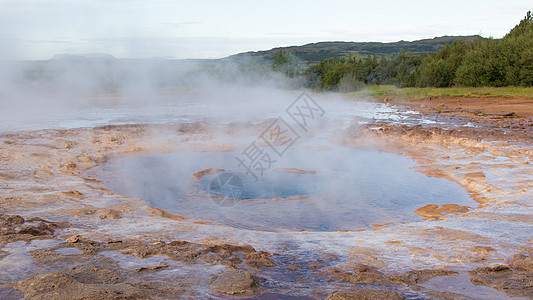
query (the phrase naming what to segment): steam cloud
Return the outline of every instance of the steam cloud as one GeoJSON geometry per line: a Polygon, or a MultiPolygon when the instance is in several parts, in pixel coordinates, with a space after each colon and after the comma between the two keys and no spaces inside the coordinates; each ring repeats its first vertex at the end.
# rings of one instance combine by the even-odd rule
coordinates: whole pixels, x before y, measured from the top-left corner
{"type": "MultiPolygon", "coordinates": [[[[253,118],[260,114],[269,114],[282,107],[295,96],[291,93],[287,93],[286,89],[297,86],[295,79],[289,80],[280,74],[269,70],[269,63],[253,61],[246,59],[227,59],[212,61],[201,61],[154,59],[119,59],[106,55],[61,55],[45,61],[10,61],[4,60],[0,62],[0,130],[33,129],[45,126],[56,127],[59,120],[74,119],[84,115],[79,112],[101,108],[118,110],[134,107],[139,111],[144,107],[153,107],[159,105],[175,105],[175,109],[180,110],[179,103],[192,103],[204,105],[202,113],[211,117],[226,118],[253,118]]],[[[159,117],[147,115],[143,116],[143,121],[159,117]]],[[[85,118],[92,113],[85,113],[85,118]]]]}

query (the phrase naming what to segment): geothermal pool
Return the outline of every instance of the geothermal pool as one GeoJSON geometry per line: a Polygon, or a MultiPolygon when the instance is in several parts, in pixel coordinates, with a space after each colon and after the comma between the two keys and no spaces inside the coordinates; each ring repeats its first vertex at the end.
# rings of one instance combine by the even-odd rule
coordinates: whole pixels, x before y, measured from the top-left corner
{"type": "MultiPolygon", "coordinates": [[[[529,250],[532,242],[531,201],[531,150],[528,144],[520,145],[512,141],[478,140],[492,137],[492,129],[485,125],[472,126],[466,120],[418,114],[377,103],[319,101],[327,113],[278,159],[272,165],[257,182],[238,167],[236,159],[277,116],[284,116],[285,102],[254,117],[234,112],[233,108],[250,112],[251,106],[234,105],[230,110],[243,120],[202,117],[200,104],[170,111],[171,106],[159,109],[158,117],[150,118],[151,110],[121,111],[90,115],[80,122],[77,115],[65,115],[66,123],[58,119],[39,127],[38,131],[18,133],[16,124],[10,124],[0,139],[0,208],[23,217],[7,216],[4,228],[45,235],[17,234],[0,249],[0,262],[5,268],[2,284],[12,282],[26,293],[33,291],[30,284],[62,285],[64,279],[79,275],[97,277],[102,269],[111,275],[107,284],[95,279],[93,287],[123,287],[115,278],[121,277],[132,283],[152,284],[176,291],[176,295],[200,295],[205,299],[220,294],[213,282],[231,286],[233,275],[257,276],[248,295],[275,298],[305,296],[323,299],[335,292],[368,287],[400,292],[408,298],[421,299],[431,298],[436,291],[453,291],[467,296],[504,299],[502,293],[477,284],[486,277],[486,267],[507,263],[511,269],[493,274],[506,280],[516,280],[517,288],[510,289],[503,280],[497,289],[525,294],[531,273],[514,268],[513,255],[529,250]],[[418,214],[428,205],[452,204],[472,208],[467,212],[427,221],[418,214]],[[234,191],[217,180],[228,173],[237,192],[221,200],[213,190],[234,191]],[[210,169],[225,170],[204,174],[200,172],[210,169]],[[47,228],[57,228],[54,234],[49,234],[47,228]]],[[[68,295],[86,288],[74,283],[63,288],[68,295]]],[[[0,291],[8,297],[15,288],[0,291]]]]}
{"type": "Polygon", "coordinates": [[[328,144],[318,147],[296,147],[289,151],[257,180],[251,175],[237,168],[236,159],[238,152],[191,152],[159,153],[127,156],[113,159],[104,166],[89,171],[89,175],[104,181],[104,186],[114,192],[140,198],[151,206],[161,208],[170,213],[200,221],[242,229],[268,231],[316,231],[365,230],[387,225],[405,223],[424,220],[413,211],[428,204],[454,204],[476,208],[477,204],[460,185],[443,178],[428,177],[414,170],[415,161],[399,154],[370,150],[355,149],[328,144]],[[238,190],[233,196],[223,192],[224,203],[213,192],[220,174],[231,174],[239,181],[234,185],[238,190]],[[225,172],[209,174],[197,179],[192,174],[209,168],[225,170],[225,172]]]}

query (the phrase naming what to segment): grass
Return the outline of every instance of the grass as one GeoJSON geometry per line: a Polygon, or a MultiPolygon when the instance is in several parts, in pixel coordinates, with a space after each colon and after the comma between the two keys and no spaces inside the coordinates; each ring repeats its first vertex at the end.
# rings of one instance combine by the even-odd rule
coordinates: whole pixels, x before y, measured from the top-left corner
{"type": "Polygon", "coordinates": [[[382,100],[386,98],[393,100],[401,100],[414,101],[424,99],[429,97],[434,98],[455,98],[459,97],[470,98],[476,98],[487,97],[515,99],[518,98],[533,99],[533,87],[461,87],[439,88],[399,88],[389,85],[375,85],[369,86],[360,91],[349,93],[354,96],[365,98],[372,98],[378,100],[382,100]]]}

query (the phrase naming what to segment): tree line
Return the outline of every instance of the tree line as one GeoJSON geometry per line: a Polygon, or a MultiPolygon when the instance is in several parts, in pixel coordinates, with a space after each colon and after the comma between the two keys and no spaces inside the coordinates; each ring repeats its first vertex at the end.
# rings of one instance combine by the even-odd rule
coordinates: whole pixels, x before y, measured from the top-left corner
{"type": "Polygon", "coordinates": [[[273,62],[272,68],[292,78],[298,77],[303,79],[304,85],[311,88],[322,90],[335,90],[346,91],[357,90],[368,84],[376,85],[390,84],[402,87],[416,87],[487,86],[533,86],[533,15],[529,12],[510,32],[500,39],[479,39],[472,41],[458,40],[433,53],[419,54],[412,54],[408,51],[403,50],[391,57],[373,55],[365,58],[345,57],[325,59],[314,65],[303,68],[303,62],[297,60],[297,55],[281,50],[273,62]]]}

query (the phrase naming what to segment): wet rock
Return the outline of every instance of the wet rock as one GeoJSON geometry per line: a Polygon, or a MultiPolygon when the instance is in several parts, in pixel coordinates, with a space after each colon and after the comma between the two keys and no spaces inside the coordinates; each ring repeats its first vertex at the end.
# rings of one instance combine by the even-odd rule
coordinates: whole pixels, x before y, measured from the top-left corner
{"type": "Polygon", "coordinates": [[[472,298],[467,297],[463,295],[451,292],[444,292],[435,291],[431,292],[426,293],[431,296],[431,299],[440,300],[471,300],[472,298]]]}
{"type": "MultiPolygon", "coordinates": [[[[100,219],[118,219],[122,218],[122,214],[129,209],[124,209],[118,208],[120,209],[109,207],[105,208],[87,207],[82,207],[84,208],[66,209],[62,211],[77,217],[86,217],[93,218],[97,216],[100,219]]],[[[68,197],[71,198],[73,197],[68,197]]],[[[121,206],[116,206],[119,207],[121,206]]]]}
{"type": "Polygon", "coordinates": [[[474,233],[466,231],[460,230],[441,227],[437,227],[431,228],[421,230],[421,231],[417,233],[428,238],[433,238],[448,241],[466,241],[483,243],[489,241],[489,239],[474,233]]]}
{"type": "Polygon", "coordinates": [[[486,176],[485,175],[483,172],[470,172],[472,173],[468,173],[464,174],[464,177],[467,179],[485,179],[486,176]]]}
{"type": "Polygon", "coordinates": [[[371,300],[386,299],[395,300],[406,299],[401,294],[395,291],[384,290],[370,289],[364,289],[360,290],[346,292],[337,292],[327,297],[326,300],[371,300]]]}
{"type": "Polygon", "coordinates": [[[497,272],[506,271],[510,270],[510,266],[506,264],[496,264],[489,266],[485,267],[481,267],[469,272],[470,274],[475,275],[484,275],[493,273],[497,272]]]}
{"type": "Polygon", "coordinates": [[[106,208],[105,209],[101,209],[97,211],[100,213],[99,218],[100,219],[110,219],[108,218],[114,219],[118,219],[122,218],[122,212],[119,211],[114,209],[106,208]]]}
{"type": "Polygon", "coordinates": [[[25,298],[32,299],[118,299],[145,299],[154,296],[154,291],[145,290],[134,285],[125,283],[113,284],[104,284],[82,283],[76,280],[76,278],[61,272],[47,273],[16,282],[12,285],[17,289],[24,292],[25,298]]]}
{"type": "Polygon", "coordinates": [[[408,285],[406,286],[419,284],[429,280],[434,277],[441,276],[451,276],[458,275],[457,272],[446,270],[435,270],[429,269],[413,270],[400,274],[385,274],[370,266],[359,264],[349,272],[342,272],[338,270],[333,271],[335,277],[341,280],[355,284],[369,284],[387,286],[408,285]]]}
{"type": "Polygon", "coordinates": [[[9,242],[20,240],[26,240],[26,241],[34,239],[50,238],[54,233],[56,228],[63,228],[68,226],[68,223],[62,223],[52,222],[39,218],[33,218],[26,220],[18,215],[0,215],[0,241],[3,240],[9,242]]]}
{"type": "Polygon", "coordinates": [[[269,258],[273,255],[266,252],[260,251],[256,251],[252,246],[248,245],[238,245],[222,244],[220,245],[209,246],[209,252],[214,253],[218,255],[220,259],[231,262],[235,264],[241,263],[241,259],[238,257],[244,254],[244,263],[248,266],[256,268],[263,267],[271,267],[275,266],[274,262],[269,258]]]}
{"type": "Polygon", "coordinates": [[[478,285],[483,285],[500,290],[513,297],[528,297],[533,298],[533,253],[526,253],[515,255],[508,260],[508,264],[499,264],[478,268],[469,272],[472,275],[471,282],[478,285]]]}
{"type": "Polygon", "coordinates": [[[264,252],[258,252],[254,251],[246,254],[245,257],[245,264],[249,266],[258,268],[261,267],[271,267],[275,266],[274,262],[270,259],[271,254],[264,252]]]}
{"type": "Polygon", "coordinates": [[[202,170],[192,174],[192,177],[198,180],[207,175],[217,174],[218,173],[226,171],[223,169],[216,169],[210,168],[208,169],[202,170]]]}
{"type": "Polygon", "coordinates": [[[433,204],[429,204],[415,210],[415,214],[416,213],[426,219],[440,220],[438,219],[445,219],[447,214],[454,214],[467,212],[471,208],[467,206],[462,206],[455,204],[447,204],[439,205],[433,204]]]}
{"type": "Polygon", "coordinates": [[[77,168],[77,164],[73,162],[68,162],[60,166],[65,170],[68,171],[72,171],[76,169],[77,168]]]}
{"type": "Polygon", "coordinates": [[[357,266],[350,272],[342,272],[339,270],[333,270],[334,277],[340,280],[345,282],[349,282],[355,284],[370,284],[388,286],[396,285],[388,279],[386,275],[378,271],[374,268],[362,264],[357,266]]]}
{"type": "Polygon", "coordinates": [[[510,296],[517,297],[533,297],[533,278],[531,274],[527,274],[523,273],[508,271],[502,271],[484,275],[477,275],[471,278],[472,283],[480,285],[483,285],[500,290],[504,292],[510,296]]]}
{"type": "Polygon", "coordinates": [[[81,237],[82,236],[76,235],[75,236],[71,236],[66,239],[66,242],[69,243],[75,243],[79,241],[81,237]]]}
{"type": "Polygon", "coordinates": [[[193,263],[200,259],[209,264],[219,264],[234,267],[242,263],[252,268],[269,267],[275,266],[274,262],[270,259],[272,254],[261,251],[257,251],[252,247],[248,245],[232,245],[228,244],[212,245],[201,244],[184,241],[175,241],[168,243],[160,241],[155,244],[151,244],[128,240],[117,243],[111,243],[103,244],[84,239],[80,239],[80,241],[72,245],[81,250],[88,252],[96,253],[102,251],[120,251],[124,254],[143,259],[149,257],[157,255],[165,255],[172,259],[187,262],[193,263]]]}
{"type": "Polygon", "coordinates": [[[522,271],[530,273],[533,273],[533,253],[530,253],[526,254],[518,254],[513,256],[509,261],[510,266],[513,270],[522,271]]]}
{"type": "Polygon", "coordinates": [[[54,177],[54,173],[53,173],[50,171],[43,169],[39,169],[32,172],[32,173],[35,177],[43,179],[50,179],[54,177]]]}
{"type": "Polygon", "coordinates": [[[14,226],[21,225],[25,222],[24,218],[18,215],[0,215],[0,227],[1,227],[5,228],[14,226]]]}
{"type": "Polygon", "coordinates": [[[91,257],[84,256],[81,250],[73,248],[58,248],[54,247],[50,248],[38,249],[30,251],[34,264],[40,267],[61,266],[72,266],[87,262],[91,257]]]}
{"type": "Polygon", "coordinates": [[[27,297],[35,297],[49,293],[54,292],[58,290],[63,289],[71,285],[75,282],[72,278],[63,273],[57,272],[59,273],[48,273],[32,277],[15,283],[14,286],[18,289],[24,291],[27,297]]]}
{"type": "Polygon", "coordinates": [[[250,294],[254,292],[258,287],[257,283],[249,272],[244,271],[230,270],[232,271],[227,271],[221,274],[211,283],[210,287],[213,292],[217,294],[235,295],[242,294],[250,294]]]}
{"type": "Polygon", "coordinates": [[[287,269],[291,271],[295,271],[299,269],[300,267],[298,265],[294,264],[291,264],[287,266],[287,269]]]}
{"type": "Polygon", "coordinates": [[[152,272],[166,269],[170,266],[166,265],[159,265],[161,266],[147,267],[140,267],[135,269],[136,272],[152,272]]]}
{"type": "Polygon", "coordinates": [[[86,197],[84,194],[78,191],[74,190],[69,190],[71,191],[63,192],[59,192],[57,193],[67,197],[75,199],[85,199],[86,197]]]}
{"type": "Polygon", "coordinates": [[[473,252],[481,254],[485,254],[491,252],[493,252],[495,249],[491,247],[485,246],[474,246],[469,249],[473,252]]]}
{"type": "Polygon", "coordinates": [[[80,283],[93,284],[114,284],[119,283],[124,281],[116,271],[109,269],[105,269],[99,268],[89,265],[82,265],[80,266],[72,267],[69,275],[76,281],[80,283]]]}
{"type": "Polygon", "coordinates": [[[160,217],[172,219],[177,220],[185,220],[190,218],[188,218],[176,215],[171,214],[160,208],[148,207],[148,209],[150,212],[149,216],[160,216],[160,217]]]}
{"type": "Polygon", "coordinates": [[[84,238],[78,235],[76,236],[72,236],[70,240],[71,241],[69,246],[77,248],[79,250],[83,251],[87,253],[95,253],[99,251],[101,246],[101,243],[84,238]]]}
{"type": "Polygon", "coordinates": [[[409,271],[399,275],[389,275],[389,279],[395,282],[405,285],[413,285],[417,284],[422,283],[429,280],[434,277],[445,276],[451,276],[458,275],[458,273],[453,271],[445,270],[441,270],[424,269],[420,270],[415,270],[409,271]]]}
{"type": "Polygon", "coordinates": [[[53,235],[54,231],[55,230],[48,225],[42,222],[35,226],[26,226],[21,228],[17,233],[20,234],[28,234],[34,236],[53,235]]]}
{"type": "Polygon", "coordinates": [[[146,244],[142,245],[138,245],[131,247],[131,251],[127,252],[124,252],[135,257],[143,259],[151,256],[164,254],[165,250],[161,247],[154,247],[151,245],[146,244]]]}

